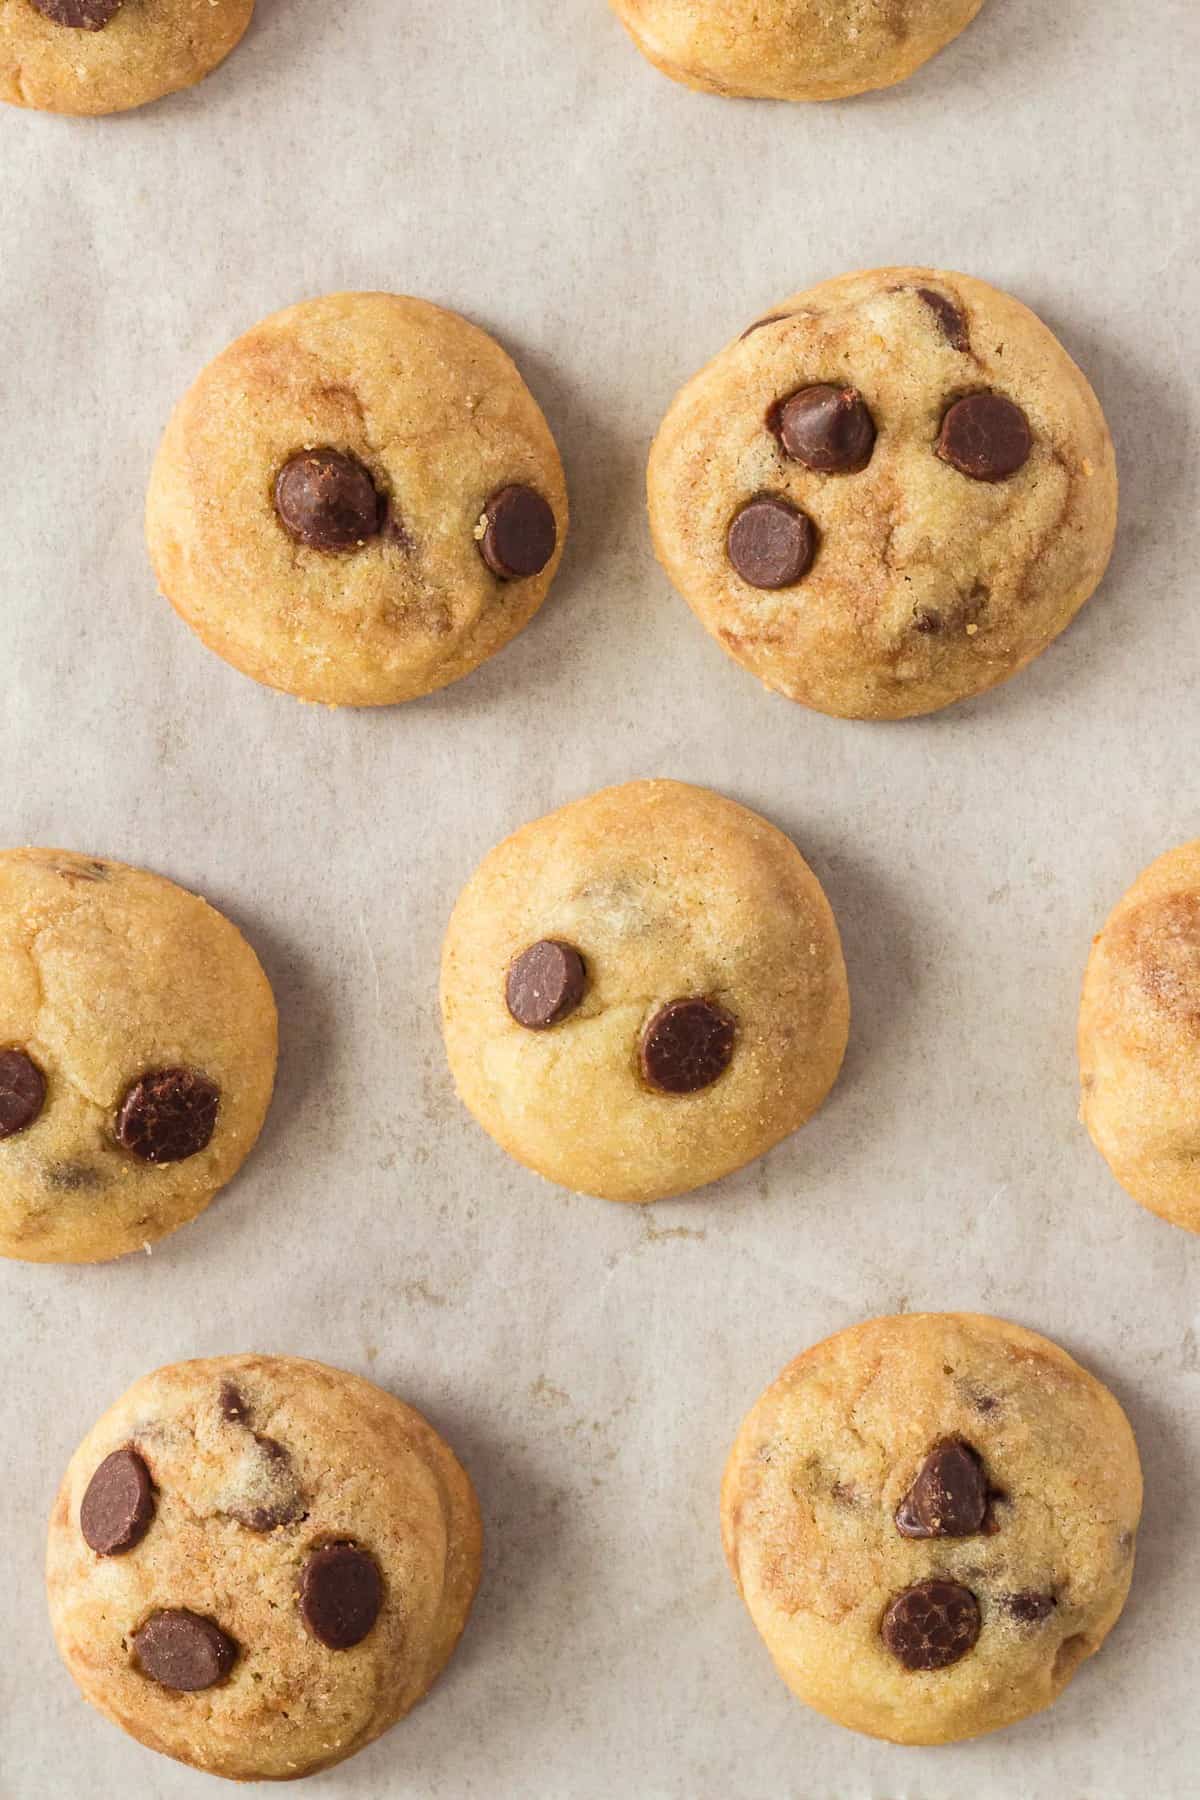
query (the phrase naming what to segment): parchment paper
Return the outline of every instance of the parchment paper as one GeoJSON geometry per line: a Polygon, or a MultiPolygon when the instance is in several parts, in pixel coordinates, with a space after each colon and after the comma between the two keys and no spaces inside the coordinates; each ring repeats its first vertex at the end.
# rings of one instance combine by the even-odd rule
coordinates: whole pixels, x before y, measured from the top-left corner
{"type": "Polygon", "coordinates": [[[1200,1668],[1200,1243],[1146,1215],[1120,1192],[1076,1121],[1075,1004],[1090,935],[1146,860],[1200,831],[1197,552],[1197,9],[1193,0],[989,0],[975,26],[914,81],[877,98],[807,109],[688,95],[649,69],[599,0],[261,0],[252,33],[224,70],[192,93],[125,118],[81,124],[5,109],[0,122],[0,376],[3,842],[66,845],[148,865],[205,894],[241,924],[265,961],[282,1009],[280,1086],[261,1146],[209,1213],[146,1256],[95,1269],[2,1265],[0,1792],[9,1800],[91,1795],[198,1800],[216,1785],[139,1747],[86,1708],[54,1655],[40,1581],[44,1519],[67,1456],[97,1414],[144,1370],[180,1358],[246,1348],[311,1355],[369,1375],[429,1412],[471,1468],[489,1527],[486,1578],[462,1649],[428,1703],[376,1746],[311,1786],[320,1796],[738,1800],[1175,1800],[1200,1793],[1195,1720],[1200,1668]],[[1010,288],[1041,312],[1094,380],[1115,433],[1124,489],[1119,544],[1109,580],[1065,637],[1011,685],[937,718],[896,727],[829,721],[763,692],[708,640],[652,562],[641,496],[646,445],[675,388],[729,337],[787,293],[841,270],[894,261],[960,267],[1010,288]],[[1053,1335],[1109,1382],[1130,1411],[1145,1462],[1148,1498],[1133,1597],[1108,1646],[1049,1714],[971,1746],[905,1752],[839,1730],[789,1699],[735,1594],[719,1554],[716,1486],[740,1416],[791,1354],[863,1316],[903,1308],[994,1310],[1053,1335]],[[205,651],[156,595],[140,541],[144,482],[169,407],[206,359],[276,306],[341,286],[410,290],[466,311],[510,348],[547,412],[567,463],[575,522],[557,589],[532,629],[476,676],[429,701],[375,714],[324,712],[262,690],[205,651]],[[760,809],[794,836],[826,885],[843,932],[855,1005],[851,1053],[830,1103],[802,1134],[719,1188],[645,1211],[567,1196],[513,1166],[457,1105],[444,1063],[434,999],[440,935],[456,892],[487,847],[519,823],[602,784],[653,773],[710,784],[760,809]]]}

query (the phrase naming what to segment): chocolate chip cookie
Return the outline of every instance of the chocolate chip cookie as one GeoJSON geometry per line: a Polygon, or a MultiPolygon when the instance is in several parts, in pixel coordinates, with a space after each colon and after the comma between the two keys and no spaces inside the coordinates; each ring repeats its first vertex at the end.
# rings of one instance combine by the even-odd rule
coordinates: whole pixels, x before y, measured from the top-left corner
{"type": "Polygon", "coordinates": [[[743,1424],[727,1464],[721,1496],[722,1537],[734,1579],[783,1679],[798,1697],[846,1727],[899,1743],[937,1744],[984,1734],[1049,1705],[1102,1643],[1119,1615],[1131,1582],[1142,1493],[1140,1465],[1130,1426],[1115,1398],[1058,1346],[1035,1333],[998,1319],[968,1313],[882,1317],[840,1333],[800,1355],[756,1403],[743,1424]]]}
{"type": "Polygon", "coordinates": [[[848,96],[902,82],[961,32],[980,10],[980,0],[825,0],[612,0],[614,9],[645,56],[665,74],[688,87],[719,95],[810,101],[848,96]]]}
{"type": "Polygon", "coordinates": [[[1084,981],[1078,1031],[1082,1118],[1095,1144],[1126,1191],[1148,1210],[1190,1231],[1200,1232],[1200,839],[1167,852],[1146,868],[1118,903],[1093,944],[1084,981]]]}
{"type": "Polygon", "coordinates": [[[689,605],[729,654],[773,689],[828,714],[890,720],[933,711],[999,683],[1028,663],[1066,626],[1098,584],[1111,553],[1117,506],[1115,463],[1107,427],[1091,387],[1046,327],[1022,304],[973,278],[929,269],[895,268],[841,277],[792,298],[754,324],[684,387],[670,408],[651,451],[648,484],[651,525],[660,562],[689,605]]]}
{"type": "Polygon", "coordinates": [[[150,554],[164,595],[210,648],[256,680],[312,701],[365,706],[395,703],[430,692],[467,674],[515,636],[541,606],[557,567],[567,526],[567,499],[560,460],[548,426],[511,360],[491,338],[461,317],[418,299],[368,292],[332,295],[277,313],[239,339],[205,370],[174,411],[153,470],[146,515],[150,554]]]}
{"type": "Polygon", "coordinates": [[[0,0],[0,101],[56,113],[90,115],[113,113],[134,108],[200,81],[234,49],[250,24],[255,0],[0,0]]]}
{"type": "Polygon", "coordinates": [[[176,1364],[142,1378],[93,1428],[72,1458],[52,1511],[46,1560],[50,1615],[61,1656],[88,1700],[144,1744],[208,1772],[240,1780],[289,1779],[335,1764],[371,1742],[421,1700],[446,1664],[465,1625],[479,1577],[482,1528],[473,1486],[448,1446],[416,1411],[361,1378],[300,1358],[246,1355],[176,1364]]]}
{"type": "Polygon", "coordinates": [[[481,1124],[518,1161],[566,1187],[614,1200],[645,1202],[692,1190],[745,1165],[802,1125],[824,1100],[838,1073],[847,1040],[849,1001],[838,931],[823,890],[793,844],[759,816],[708,790],[654,779],[609,788],[529,824],[489,853],[458,899],[444,944],[441,989],[445,1042],[458,1093],[481,1124]]]}
{"type": "Polygon", "coordinates": [[[111,861],[54,850],[26,849],[0,853],[0,1255],[36,1261],[91,1262],[141,1249],[197,1215],[235,1174],[255,1143],[270,1100],[276,1063],[276,1013],[270,986],[255,954],[235,927],[205,902],[161,877],[111,861]]]}

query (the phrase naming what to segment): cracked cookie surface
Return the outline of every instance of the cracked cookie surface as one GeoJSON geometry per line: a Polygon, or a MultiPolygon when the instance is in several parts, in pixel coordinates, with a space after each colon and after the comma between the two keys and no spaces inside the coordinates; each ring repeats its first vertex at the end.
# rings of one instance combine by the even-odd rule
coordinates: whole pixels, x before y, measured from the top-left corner
{"type": "Polygon", "coordinates": [[[760,816],[706,789],[654,779],[603,790],[527,825],[490,852],[461,893],[448,928],[442,959],[442,1015],[448,1058],[460,1096],[479,1122],[517,1160],[565,1187],[620,1201],[646,1202],[689,1191],[745,1165],[803,1124],[824,1100],[840,1068],[848,1034],[849,995],[837,927],[821,886],[792,842],[760,816]]]}
{"type": "Polygon", "coordinates": [[[1110,1392],[1053,1342],[1009,1322],[970,1313],[881,1317],[837,1334],[799,1356],[751,1408],[728,1459],[721,1495],[722,1540],[734,1579],[784,1681],[800,1699],[845,1726],[899,1743],[932,1744],[968,1738],[999,1728],[1051,1703],[1116,1622],[1130,1585],[1142,1494],[1139,1457],[1127,1419],[1110,1392]]]}
{"type": "Polygon", "coordinates": [[[567,527],[567,496],[559,455],[544,417],[509,357],[490,337],[460,316],[418,299],[379,293],[345,293],[303,303],[272,316],[240,338],[203,371],[171,416],[152,474],[147,507],[147,543],[162,592],[208,646],[247,675],[300,697],[329,704],[384,705],[414,698],[457,680],[509,642],[538,611],[557,567],[567,527]]]}
{"type": "Polygon", "coordinates": [[[371,1383],[318,1362],[245,1354],[172,1365],[142,1378],[91,1430],[72,1458],[52,1511],[46,1560],[50,1613],[60,1653],[88,1700],[145,1745],[212,1773],[241,1780],[293,1778],[342,1761],[386,1730],[425,1694],[451,1655],[469,1613],[481,1566],[481,1524],[473,1487],[449,1447],[417,1412],[371,1383]]]}
{"type": "Polygon", "coordinates": [[[62,0],[0,0],[0,101],[46,111],[79,115],[107,114],[134,108],[201,81],[234,49],[250,24],[255,0],[62,0]]]}
{"type": "Polygon", "coordinates": [[[252,949],[233,924],[201,899],[157,875],[114,862],[57,850],[25,849],[0,853],[0,1255],[35,1261],[89,1262],[140,1250],[198,1214],[239,1169],[261,1130],[273,1086],[277,1039],[276,1011],[269,983],[252,949]]]}
{"type": "Polygon", "coordinates": [[[841,277],[793,297],[752,326],[684,387],[667,413],[651,451],[648,474],[650,520],[658,558],[679,592],[726,652],[774,690],[829,714],[891,720],[930,712],[993,686],[1025,666],[1067,625],[1102,577],[1111,551],[1117,508],[1115,461],[1103,413],[1086,379],[1046,327],[1018,301],[970,277],[930,269],[892,268],[841,277]],[[773,509],[776,532],[744,548],[732,526],[750,502],[773,509]],[[816,549],[789,564],[781,531],[790,518],[793,541],[802,520],[816,549]]]}

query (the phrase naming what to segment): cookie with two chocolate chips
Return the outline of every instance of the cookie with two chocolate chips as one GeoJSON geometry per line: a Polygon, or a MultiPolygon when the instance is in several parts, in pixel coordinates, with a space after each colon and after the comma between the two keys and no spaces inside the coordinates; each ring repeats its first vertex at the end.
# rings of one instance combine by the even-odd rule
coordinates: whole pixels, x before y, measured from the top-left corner
{"type": "Polygon", "coordinates": [[[251,22],[255,0],[4,0],[0,7],[0,101],[57,113],[85,115],[109,114],[135,108],[201,81],[236,47],[251,22]]]}

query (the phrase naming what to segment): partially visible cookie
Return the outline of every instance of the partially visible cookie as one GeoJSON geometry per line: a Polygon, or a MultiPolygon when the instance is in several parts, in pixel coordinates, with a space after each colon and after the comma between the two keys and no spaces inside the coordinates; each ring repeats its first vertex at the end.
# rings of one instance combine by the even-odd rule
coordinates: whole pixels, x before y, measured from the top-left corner
{"type": "Polygon", "coordinates": [[[979,11],[981,0],[763,0],[611,0],[614,8],[643,54],[664,73],[687,86],[719,95],[810,101],[848,96],[900,83],[961,32],[979,11]]]}
{"type": "Polygon", "coordinates": [[[721,1497],[722,1538],[735,1581],[784,1681],[800,1699],[844,1726],[898,1743],[935,1744],[975,1737],[1048,1706],[1104,1640],[1120,1613],[1131,1582],[1142,1495],[1139,1459],[1130,1427],[1114,1396],[1058,1346],[1030,1331],[995,1318],[954,1313],[881,1317],[838,1334],[800,1355],[750,1409],[728,1460],[721,1497]]]}
{"type": "Polygon", "coordinates": [[[472,1484],[447,1444],[415,1410],[361,1378],[300,1358],[243,1355],[171,1365],[141,1379],[89,1432],[70,1463],[51,1515],[46,1564],[51,1621],[62,1658],[89,1701],[144,1744],[186,1763],[237,1780],[291,1779],[336,1764],[371,1742],[423,1698],[449,1659],[468,1616],[481,1568],[481,1522],[472,1484]]]}
{"type": "Polygon", "coordinates": [[[566,1187],[619,1201],[645,1202],[692,1190],[745,1165],[803,1124],[825,1099],[837,1075],[848,1038],[849,1000],[838,930],[822,888],[794,845],[764,819],[716,793],[671,781],[651,779],[602,790],[522,828],[490,852],[458,898],[443,947],[441,995],[446,1049],[459,1094],[480,1123],[517,1160],[566,1187]]]}
{"type": "Polygon", "coordinates": [[[33,1261],[90,1262],[141,1249],[197,1215],[240,1167],[259,1134],[271,1095],[276,1063],[276,1012],[270,986],[254,952],[233,924],[201,899],[161,877],[114,862],[62,851],[27,849],[0,853],[0,1255],[33,1261]]]}
{"type": "Polygon", "coordinates": [[[647,474],[650,520],[658,557],[680,593],[727,653],[773,689],[828,714],[890,720],[930,712],[997,684],[1027,664],[1064,628],[1097,585],[1110,557],[1118,503],[1114,456],[1104,417],[1088,382],[1044,324],[1016,300],[970,277],[933,269],[889,268],[835,278],[780,304],[723,351],[676,396],[654,441],[647,474]]]}
{"type": "Polygon", "coordinates": [[[251,21],[255,0],[0,0],[0,101],[52,112],[85,115],[107,114],[134,108],[200,81],[236,47],[251,21]]]}
{"type": "Polygon", "coordinates": [[[1083,985],[1078,1034],[1082,1121],[1119,1182],[1143,1207],[1176,1225],[1200,1233],[1200,839],[1164,853],[1144,870],[1117,904],[1092,946],[1083,985]]]}
{"type": "Polygon", "coordinates": [[[465,675],[511,640],[542,605],[558,564],[567,526],[567,499],[561,463],[546,421],[510,358],[489,336],[461,317],[421,300],[381,293],[342,293],[303,303],[270,317],[235,342],[204,370],[172,415],[154,467],[147,506],[148,549],[164,595],[210,648],[256,680],[312,701],[361,706],[392,704],[430,692],[465,675]]]}

